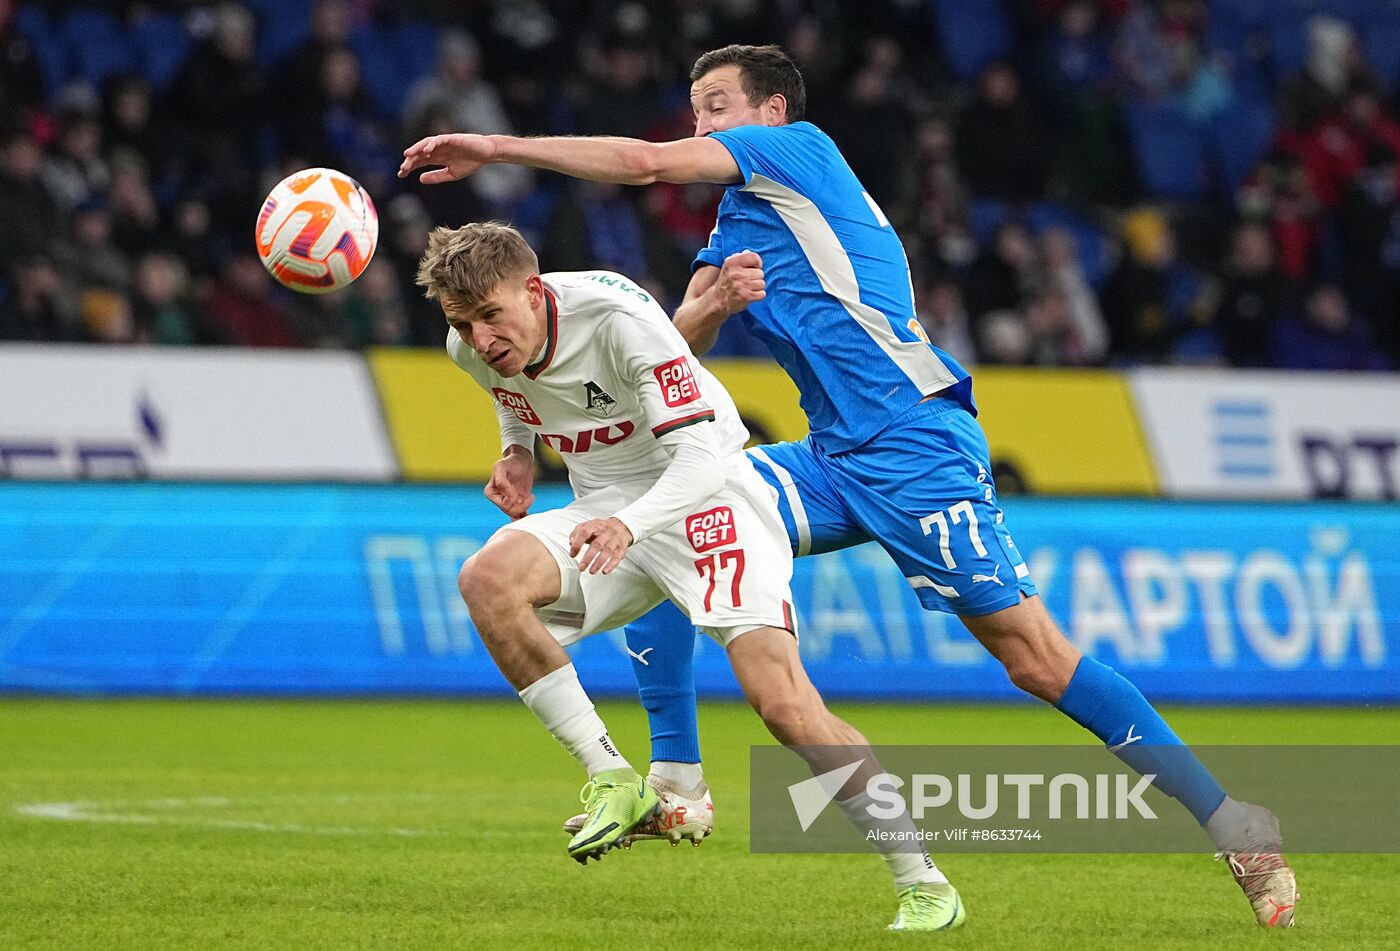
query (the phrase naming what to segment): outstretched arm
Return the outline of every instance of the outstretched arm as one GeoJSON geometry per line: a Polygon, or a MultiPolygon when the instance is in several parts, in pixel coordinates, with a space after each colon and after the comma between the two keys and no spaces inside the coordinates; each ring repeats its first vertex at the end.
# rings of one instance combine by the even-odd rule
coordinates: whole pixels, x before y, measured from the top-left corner
{"type": "Polygon", "coordinates": [[[500,163],[530,166],[593,181],[640,185],[659,181],[677,183],[708,182],[727,184],[743,180],[739,168],[728,149],[716,139],[691,138],[659,144],[636,139],[598,136],[525,138],[499,135],[449,134],[424,138],[406,150],[398,174],[401,178],[427,166],[443,166],[423,173],[421,180],[428,184],[446,183],[471,175],[487,164],[500,163]]]}
{"type": "Polygon", "coordinates": [[[742,251],[729,256],[721,267],[702,265],[693,275],[682,304],[675,312],[673,323],[695,354],[702,355],[714,347],[720,327],[733,314],[745,309],[749,304],[764,298],[766,293],[761,258],[755,251],[742,251]]]}

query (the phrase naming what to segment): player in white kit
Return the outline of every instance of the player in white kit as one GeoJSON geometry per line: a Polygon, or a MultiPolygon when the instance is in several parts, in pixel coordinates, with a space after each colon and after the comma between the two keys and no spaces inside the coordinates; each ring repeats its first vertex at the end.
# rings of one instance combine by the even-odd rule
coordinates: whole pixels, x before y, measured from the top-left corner
{"type": "MultiPolygon", "coordinates": [[[[512,520],[463,566],[458,583],[479,635],[522,700],[590,773],[585,792],[587,820],[567,849],[580,862],[599,857],[659,809],[658,792],[621,757],[562,648],[583,636],[627,623],[669,597],[724,647],[745,695],[776,738],[799,751],[817,773],[864,760],[842,791],[842,805],[861,826],[870,822],[864,783],[880,770],[860,733],[828,711],[799,661],[790,589],[791,550],[771,491],[742,452],[747,434],[726,391],[695,359],[659,305],[633,282],[607,271],[540,274],[537,259],[521,235],[509,226],[489,222],[433,231],[417,279],[441,304],[450,326],[447,351],[495,400],[504,449],[485,492],[512,520]],[[561,509],[532,514],[533,445],[537,436],[564,456],[576,500],[561,509]]],[[[893,850],[881,852],[896,876],[925,875],[930,882],[947,882],[925,853],[893,850]]]]}

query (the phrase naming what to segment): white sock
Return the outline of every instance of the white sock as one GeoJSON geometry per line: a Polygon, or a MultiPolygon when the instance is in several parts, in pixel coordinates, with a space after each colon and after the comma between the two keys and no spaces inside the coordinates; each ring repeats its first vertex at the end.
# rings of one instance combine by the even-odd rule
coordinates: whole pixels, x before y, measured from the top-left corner
{"type": "Polygon", "coordinates": [[[628,761],[618,752],[594,706],[581,686],[573,664],[567,664],[536,681],[519,692],[521,699],[541,721],[549,732],[565,746],[586,769],[590,778],[602,770],[630,767],[628,761]]]}
{"type": "Polygon", "coordinates": [[[652,761],[650,768],[651,774],[668,781],[682,791],[695,791],[704,786],[705,782],[701,763],[687,763],[668,761],[652,761]]]}
{"type": "Polygon", "coordinates": [[[1243,804],[1227,796],[1205,824],[1205,831],[1217,848],[1222,848],[1234,839],[1245,823],[1248,813],[1243,804]]]}
{"type": "Polygon", "coordinates": [[[894,879],[896,891],[918,883],[947,884],[948,880],[924,849],[918,843],[917,830],[907,810],[892,819],[875,818],[867,809],[874,802],[867,792],[863,791],[848,800],[836,800],[839,807],[885,861],[894,879]],[[869,837],[872,832],[878,833],[873,837],[869,837]]]}

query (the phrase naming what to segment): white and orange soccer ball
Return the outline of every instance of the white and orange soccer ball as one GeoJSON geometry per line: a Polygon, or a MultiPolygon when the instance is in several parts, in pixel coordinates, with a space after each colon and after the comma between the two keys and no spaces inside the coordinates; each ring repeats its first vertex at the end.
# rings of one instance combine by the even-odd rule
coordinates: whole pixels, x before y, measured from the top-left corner
{"type": "Polygon", "coordinates": [[[282,284],[301,293],[323,294],[346,286],[359,277],[371,260],[378,242],[378,214],[367,192],[358,182],[336,170],[312,167],[289,176],[275,186],[266,199],[257,220],[255,237],[258,254],[264,266],[282,284]]]}

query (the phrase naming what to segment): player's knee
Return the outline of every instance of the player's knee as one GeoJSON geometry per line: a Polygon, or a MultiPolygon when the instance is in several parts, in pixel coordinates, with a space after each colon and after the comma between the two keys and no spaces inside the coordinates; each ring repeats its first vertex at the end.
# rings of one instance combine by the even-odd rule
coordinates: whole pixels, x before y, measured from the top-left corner
{"type": "Polygon", "coordinates": [[[801,743],[813,741],[811,735],[819,719],[825,715],[825,711],[797,697],[783,694],[755,698],[754,708],[775,738],[784,743],[801,743]]]}
{"type": "Polygon", "coordinates": [[[1047,661],[1049,659],[1028,648],[1010,651],[1002,659],[1008,677],[1015,686],[1031,695],[1048,702],[1054,702],[1063,688],[1062,675],[1047,661]]]}
{"type": "Polygon", "coordinates": [[[488,548],[478,552],[466,560],[459,573],[458,588],[469,610],[474,614],[494,609],[514,599],[516,595],[514,581],[507,560],[488,548]]]}

